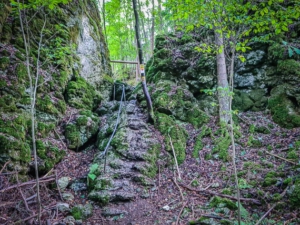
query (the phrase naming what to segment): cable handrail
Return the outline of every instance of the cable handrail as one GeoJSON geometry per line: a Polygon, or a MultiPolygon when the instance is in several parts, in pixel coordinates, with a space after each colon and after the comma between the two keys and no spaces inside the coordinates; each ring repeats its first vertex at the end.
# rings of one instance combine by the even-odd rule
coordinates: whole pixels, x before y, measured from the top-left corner
{"type": "MultiPolygon", "coordinates": [[[[120,117],[122,106],[123,100],[123,98],[125,102],[126,101],[125,94],[125,87],[123,83],[122,85],[122,94],[121,98],[118,112],[117,119],[113,132],[104,150],[100,155],[99,158],[104,157],[102,156],[106,156],[106,154],[110,145],[111,142],[115,134],[120,121],[120,117]]],[[[114,83],[114,87],[115,89],[115,84],[117,83],[114,83]]]]}

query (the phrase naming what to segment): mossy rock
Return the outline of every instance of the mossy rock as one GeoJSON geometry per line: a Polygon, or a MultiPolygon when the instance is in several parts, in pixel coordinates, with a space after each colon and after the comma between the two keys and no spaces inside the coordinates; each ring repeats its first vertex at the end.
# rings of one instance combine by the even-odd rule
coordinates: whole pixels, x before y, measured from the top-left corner
{"type": "Polygon", "coordinates": [[[77,220],[84,220],[92,216],[93,212],[93,206],[89,203],[85,205],[80,204],[76,205],[71,209],[71,213],[73,217],[77,220]]]}
{"type": "Polygon", "coordinates": [[[246,111],[251,109],[254,105],[254,101],[250,98],[249,94],[241,91],[235,90],[234,92],[235,94],[232,103],[233,109],[236,109],[242,111],[246,111]]]}
{"type": "Polygon", "coordinates": [[[278,124],[283,127],[288,128],[300,127],[300,117],[299,112],[296,111],[295,105],[291,99],[286,95],[286,90],[288,87],[282,85],[275,88],[271,91],[271,96],[269,99],[268,103],[268,107],[271,111],[273,120],[278,124]]]}
{"type": "Polygon", "coordinates": [[[3,134],[0,134],[0,164],[2,165],[8,161],[10,161],[8,168],[11,170],[16,170],[23,174],[27,173],[28,169],[28,164],[31,160],[31,150],[29,145],[25,142],[19,140],[11,136],[3,134]]]}
{"type": "Polygon", "coordinates": [[[174,83],[167,81],[161,81],[156,84],[155,90],[152,95],[154,100],[153,103],[154,109],[161,113],[164,113],[169,115],[173,115],[176,119],[181,120],[185,122],[191,123],[193,125],[197,128],[201,127],[204,124],[208,122],[209,118],[204,112],[200,110],[200,106],[197,103],[197,101],[189,90],[177,85],[174,83]]]}
{"type": "Polygon", "coordinates": [[[110,199],[110,195],[108,191],[106,190],[97,191],[93,190],[93,191],[89,193],[88,197],[89,199],[94,201],[100,204],[100,205],[104,205],[108,204],[110,199]]]}
{"type": "Polygon", "coordinates": [[[46,173],[52,169],[55,165],[57,163],[66,155],[65,151],[61,150],[56,147],[55,147],[50,144],[44,142],[40,140],[37,140],[36,142],[37,154],[38,156],[41,160],[38,165],[38,169],[40,173],[46,173]]]}
{"type": "Polygon", "coordinates": [[[88,110],[82,110],[76,117],[76,119],[67,125],[65,131],[65,135],[67,142],[68,147],[71,149],[78,149],[83,145],[92,137],[97,133],[100,121],[98,117],[88,110]]]}
{"type": "Polygon", "coordinates": [[[88,83],[85,79],[81,77],[77,77],[74,81],[70,81],[67,86],[66,93],[66,98],[67,102],[69,105],[79,109],[87,109],[91,110],[95,108],[100,102],[101,98],[97,93],[94,87],[88,83]]]}
{"type": "Polygon", "coordinates": [[[186,153],[185,153],[187,137],[188,137],[186,130],[179,126],[174,119],[167,115],[162,113],[157,113],[156,116],[156,123],[155,125],[158,130],[165,136],[165,144],[166,150],[170,152],[171,155],[173,155],[169,135],[171,139],[174,149],[176,155],[177,161],[180,165],[185,159],[186,153]]]}

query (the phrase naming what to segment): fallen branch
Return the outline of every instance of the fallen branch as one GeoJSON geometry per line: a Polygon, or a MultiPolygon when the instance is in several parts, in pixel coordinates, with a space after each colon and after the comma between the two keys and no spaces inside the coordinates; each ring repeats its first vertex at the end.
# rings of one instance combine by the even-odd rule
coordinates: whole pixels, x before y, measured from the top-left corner
{"type": "Polygon", "coordinates": [[[2,168],[0,172],[1,175],[2,172],[10,161],[7,161],[2,168]]]}
{"type": "Polygon", "coordinates": [[[299,165],[298,164],[292,161],[288,160],[284,158],[274,154],[266,151],[266,153],[270,155],[278,158],[285,161],[295,165],[299,165]]]}
{"type": "Polygon", "coordinates": [[[188,202],[185,202],[182,207],[177,218],[176,223],[175,225],[179,225],[178,224],[181,214],[187,203],[188,202]]]}
{"type": "Polygon", "coordinates": [[[59,194],[61,201],[63,201],[63,199],[60,188],[58,184],[58,179],[57,172],[55,169],[55,178],[56,184],[59,194]]]}
{"type": "MultiPolygon", "coordinates": [[[[36,215],[33,215],[24,219],[19,220],[13,223],[16,224],[21,224],[21,222],[24,222],[38,216],[38,214],[34,214],[36,215]]],[[[47,212],[48,211],[43,211],[41,214],[41,215],[47,212]]]]}
{"type": "MultiPolygon", "coordinates": [[[[261,218],[257,221],[255,225],[259,225],[270,212],[281,202],[278,202],[274,204],[261,218]]],[[[286,195],[287,190],[289,187],[288,185],[285,189],[280,195],[281,198],[284,197],[285,193],[286,195]]]]}
{"type": "Polygon", "coordinates": [[[174,183],[177,187],[179,189],[182,200],[182,203],[184,201],[184,197],[180,187],[176,181],[176,178],[174,178],[173,181],[174,183]]]}
{"type": "Polygon", "coordinates": [[[68,149],[65,143],[61,138],[60,136],[56,130],[55,128],[54,131],[60,140],[63,144],[66,150],[67,149],[68,149]]]}
{"type": "MultiPolygon", "coordinates": [[[[36,184],[36,180],[30,180],[32,181],[25,182],[18,185],[19,184],[11,186],[7,188],[0,190],[0,193],[2,193],[9,190],[20,187],[28,185],[34,185],[36,184]]],[[[44,183],[48,182],[53,181],[55,180],[55,176],[51,175],[53,176],[46,177],[44,178],[40,178],[40,182],[39,180],[40,183],[44,183]]]]}
{"type": "MultiPolygon", "coordinates": [[[[222,194],[215,192],[207,190],[201,189],[195,189],[181,183],[179,185],[191,191],[201,192],[208,195],[214,195],[230,199],[237,200],[238,200],[237,197],[235,197],[228,195],[222,194]]],[[[253,204],[261,205],[261,202],[259,200],[250,198],[240,198],[241,201],[250,202],[255,203],[253,204]]]]}

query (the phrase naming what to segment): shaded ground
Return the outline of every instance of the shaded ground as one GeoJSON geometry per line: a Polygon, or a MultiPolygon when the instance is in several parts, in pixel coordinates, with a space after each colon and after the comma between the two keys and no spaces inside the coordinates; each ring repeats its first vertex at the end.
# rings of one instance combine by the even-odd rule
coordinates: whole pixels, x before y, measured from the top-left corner
{"type": "MultiPolygon", "coordinates": [[[[187,144],[187,157],[185,161],[179,168],[181,176],[181,181],[177,177],[175,168],[164,168],[164,164],[158,165],[160,171],[154,179],[155,184],[150,186],[136,185],[136,192],[144,195],[137,195],[133,201],[125,202],[109,203],[106,207],[92,203],[94,207],[93,216],[81,224],[118,224],[122,225],[185,224],[204,215],[209,219],[205,224],[220,224],[221,220],[235,221],[237,217],[236,210],[230,210],[229,205],[209,203],[212,197],[211,192],[227,194],[235,198],[236,194],[234,181],[232,162],[220,160],[218,153],[210,155],[218,135],[218,127],[216,127],[216,118],[212,118],[208,126],[212,130],[211,134],[202,138],[202,147],[197,158],[192,157],[197,135],[203,130],[194,128],[190,125],[184,125],[189,132],[189,140],[187,144]],[[202,191],[192,191],[188,189],[193,189],[202,191]],[[109,209],[111,215],[106,215],[109,209]]],[[[275,204],[279,204],[266,217],[262,224],[300,224],[299,208],[291,206],[288,198],[293,186],[293,182],[300,173],[293,163],[298,164],[299,156],[299,147],[296,142],[300,140],[300,128],[290,130],[281,128],[272,122],[269,115],[262,113],[239,113],[240,123],[240,137],[236,138],[237,155],[236,159],[239,178],[239,184],[242,197],[254,199],[260,201],[261,205],[242,201],[244,224],[255,224],[264,213],[275,204]],[[292,178],[289,184],[284,182],[288,177],[292,178]],[[278,197],[281,193],[286,193],[282,198],[278,197]],[[257,129],[264,126],[267,130],[257,129]]],[[[73,180],[86,179],[89,166],[97,150],[92,148],[83,152],[68,151],[67,156],[55,168],[59,177],[68,176],[73,180]]],[[[10,224],[11,219],[25,218],[29,216],[24,205],[21,201],[22,197],[16,188],[8,192],[1,193],[1,210],[0,224],[10,224]]],[[[52,189],[49,185],[42,187],[43,206],[47,206],[45,218],[49,218],[52,224],[63,220],[69,213],[56,213],[55,205],[60,199],[56,188],[52,189]]],[[[75,196],[74,200],[68,202],[71,207],[77,204],[84,204],[88,202],[86,190],[76,192],[67,187],[66,191],[71,193],[75,196]]],[[[7,175],[1,175],[2,189],[8,186],[7,175]]],[[[33,187],[23,189],[23,192],[34,192],[33,187]]],[[[36,211],[35,205],[29,205],[30,210],[36,211]]]]}

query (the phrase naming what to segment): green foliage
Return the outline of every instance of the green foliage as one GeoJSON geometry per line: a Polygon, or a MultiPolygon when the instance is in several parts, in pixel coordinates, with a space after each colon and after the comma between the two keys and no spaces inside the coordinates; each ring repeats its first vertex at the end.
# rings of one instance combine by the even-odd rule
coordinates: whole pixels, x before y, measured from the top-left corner
{"type": "Polygon", "coordinates": [[[21,10],[26,9],[36,9],[42,6],[48,7],[51,10],[53,10],[57,5],[63,3],[61,4],[66,4],[70,1],[68,0],[30,0],[26,2],[26,5],[24,2],[20,3],[19,2],[14,0],[10,0],[12,6],[19,7],[21,10]]]}

